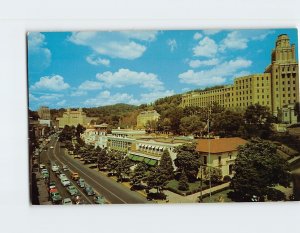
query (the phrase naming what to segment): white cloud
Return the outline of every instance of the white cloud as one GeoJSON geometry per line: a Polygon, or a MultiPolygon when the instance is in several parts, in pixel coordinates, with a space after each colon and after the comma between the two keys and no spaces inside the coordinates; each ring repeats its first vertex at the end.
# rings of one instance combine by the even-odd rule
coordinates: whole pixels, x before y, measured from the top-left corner
{"type": "Polygon", "coordinates": [[[206,30],[201,31],[206,35],[214,35],[220,32],[222,30],[217,30],[210,29],[206,30]]]}
{"type": "Polygon", "coordinates": [[[220,48],[221,51],[223,51],[226,49],[243,49],[247,48],[247,44],[249,40],[248,38],[242,37],[238,31],[233,31],[232,33],[231,31],[221,43],[220,48]]]}
{"type": "Polygon", "coordinates": [[[198,32],[194,34],[193,38],[194,40],[198,40],[202,38],[204,36],[200,33],[198,32]]]}
{"type": "Polygon", "coordinates": [[[133,99],[133,96],[126,93],[120,93],[112,94],[108,91],[107,90],[100,93],[94,98],[87,99],[84,103],[85,105],[90,106],[99,106],[115,104],[120,103],[128,103],[133,104],[136,100],[133,99]]]}
{"type": "Polygon", "coordinates": [[[140,98],[139,100],[140,104],[145,103],[149,103],[153,102],[158,99],[161,98],[173,95],[176,93],[172,90],[166,90],[164,91],[156,91],[148,93],[145,93],[141,94],[140,98]]]}
{"type": "Polygon", "coordinates": [[[185,87],[187,88],[182,88],[182,92],[185,92],[190,91],[190,88],[185,87]]]}
{"type": "Polygon", "coordinates": [[[32,101],[38,101],[38,98],[32,94],[30,92],[29,94],[29,99],[30,103],[32,101]]]}
{"type": "Polygon", "coordinates": [[[64,96],[61,94],[51,93],[53,94],[48,94],[40,96],[39,99],[39,100],[44,101],[49,100],[47,101],[52,100],[57,100],[61,98],[62,97],[64,96]]]}
{"type": "Polygon", "coordinates": [[[197,46],[193,48],[194,57],[195,56],[213,57],[216,55],[216,54],[218,50],[218,47],[214,40],[213,40],[208,37],[205,37],[201,40],[200,40],[197,46]]]}
{"type": "Polygon", "coordinates": [[[28,41],[28,46],[29,62],[32,66],[31,69],[40,70],[47,68],[50,65],[51,61],[51,52],[47,47],[46,49],[45,35],[41,33],[37,32],[30,32],[27,37],[28,41]]]}
{"type": "Polygon", "coordinates": [[[172,90],[161,91],[157,91],[146,93],[142,93],[138,99],[127,93],[121,93],[111,94],[111,92],[107,90],[100,92],[96,97],[88,99],[84,102],[85,105],[90,106],[98,106],[109,105],[119,103],[124,103],[128,104],[139,105],[145,103],[149,103],[153,102],[159,98],[160,98],[173,95],[176,93],[172,90]]]}
{"type": "Polygon", "coordinates": [[[87,81],[85,81],[77,88],[80,90],[97,90],[102,88],[102,84],[100,82],[85,80],[87,81]]]}
{"type": "Polygon", "coordinates": [[[77,90],[73,92],[72,91],[71,96],[82,96],[87,95],[87,92],[85,92],[87,91],[77,90]]]}
{"type": "Polygon", "coordinates": [[[185,83],[191,84],[204,87],[205,86],[217,85],[222,84],[226,82],[226,78],[235,74],[242,69],[249,67],[252,63],[252,61],[240,58],[236,58],[238,59],[227,61],[229,62],[224,62],[221,64],[211,69],[203,70],[196,72],[192,70],[189,70],[183,73],[179,74],[179,76],[180,82],[185,83]]]}
{"type": "Polygon", "coordinates": [[[170,51],[173,52],[177,47],[177,43],[175,39],[170,39],[167,41],[167,45],[170,47],[170,51]]]}
{"type": "Polygon", "coordinates": [[[147,42],[155,40],[157,33],[156,31],[124,31],[118,32],[73,32],[69,39],[73,43],[90,47],[94,52],[114,58],[119,58],[132,60],[141,57],[148,47],[135,41],[142,41],[147,42]]]}
{"type": "Polygon", "coordinates": [[[109,66],[110,65],[110,61],[109,59],[105,59],[103,58],[97,57],[94,55],[90,55],[86,57],[86,61],[90,64],[98,66],[99,65],[109,66]]]}
{"type": "Polygon", "coordinates": [[[59,102],[58,101],[57,106],[64,106],[66,102],[66,100],[63,100],[59,102]]]}
{"type": "Polygon", "coordinates": [[[220,51],[224,51],[227,49],[246,49],[248,46],[249,41],[263,40],[269,35],[274,33],[274,31],[270,30],[239,30],[237,31],[233,31],[227,34],[227,36],[221,41],[220,50],[220,51]]]}
{"type": "Polygon", "coordinates": [[[43,90],[59,91],[64,90],[69,88],[70,86],[69,84],[64,82],[64,78],[62,76],[58,75],[55,75],[51,76],[47,76],[41,77],[39,81],[34,84],[30,87],[32,90],[45,89],[43,90]]]}
{"type": "Polygon", "coordinates": [[[216,58],[211,58],[213,59],[205,60],[190,60],[189,62],[189,66],[193,68],[197,68],[201,66],[211,66],[219,64],[219,60],[216,58]]]}
{"type": "Polygon", "coordinates": [[[102,73],[97,73],[96,78],[101,81],[105,87],[109,88],[113,87],[117,87],[120,88],[126,86],[137,85],[144,88],[154,90],[163,90],[164,88],[163,84],[159,79],[158,81],[157,75],[152,73],[138,72],[132,71],[128,69],[119,69],[117,72],[113,73],[109,71],[102,73]]]}

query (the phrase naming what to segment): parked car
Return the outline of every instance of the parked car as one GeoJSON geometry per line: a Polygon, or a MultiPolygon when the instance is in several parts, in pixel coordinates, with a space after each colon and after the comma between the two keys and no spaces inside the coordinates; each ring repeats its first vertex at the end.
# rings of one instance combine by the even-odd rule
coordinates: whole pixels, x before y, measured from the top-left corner
{"type": "Polygon", "coordinates": [[[64,198],[62,202],[63,205],[72,205],[73,204],[71,199],[69,198],[64,198]]]}
{"type": "Polygon", "coordinates": [[[51,200],[53,204],[61,204],[62,200],[62,198],[59,192],[55,192],[51,193],[51,200]]]}
{"type": "Polygon", "coordinates": [[[40,164],[39,168],[40,166],[40,169],[42,169],[46,168],[45,164],[40,164]]]}
{"type": "Polygon", "coordinates": [[[70,181],[66,178],[65,178],[61,180],[62,185],[65,187],[71,185],[70,181]]]}
{"type": "Polygon", "coordinates": [[[99,196],[95,196],[94,199],[94,203],[97,204],[105,204],[106,200],[105,200],[104,196],[100,195],[99,196]]]}
{"type": "Polygon", "coordinates": [[[69,169],[67,165],[63,165],[63,171],[69,171],[69,169]]]}
{"type": "Polygon", "coordinates": [[[71,179],[76,181],[80,178],[78,173],[74,172],[71,174],[71,179]]]}
{"type": "Polygon", "coordinates": [[[76,188],[75,186],[71,185],[67,187],[67,191],[69,192],[71,196],[74,196],[79,194],[79,192],[76,188]]]}
{"type": "Polygon", "coordinates": [[[79,155],[74,155],[73,158],[76,159],[80,159],[82,157],[79,155]]]}
{"type": "Polygon", "coordinates": [[[50,145],[50,149],[53,149],[55,147],[51,146],[50,145]]]}
{"type": "Polygon", "coordinates": [[[85,186],[85,180],[81,178],[77,180],[77,184],[80,188],[84,188],[85,186]]]}
{"type": "Polygon", "coordinates": [[[65,174],[63,173],[62,172],[59,176],[59,177],[61,180],[65,178],[67,178],[65,174]]]}
{"type": "Polygon", "coordinates": [[[50,169],[54,172],[58,171],[59,170],[59,166],[55,164],[51,166],[53,167],[50,169]]]}
{"type": "Polygon", "coordinates": [[[91,196],[95,195],[95,193],[91,186],[87,186],[84,188],[84,192],[89,196],[91,196]]]}
{"type": "Polygon", "coordinates": [[[48,188],[51,189],[56,187],[56,185],[55,181],[50,181],[49,186],[48,188]]]}

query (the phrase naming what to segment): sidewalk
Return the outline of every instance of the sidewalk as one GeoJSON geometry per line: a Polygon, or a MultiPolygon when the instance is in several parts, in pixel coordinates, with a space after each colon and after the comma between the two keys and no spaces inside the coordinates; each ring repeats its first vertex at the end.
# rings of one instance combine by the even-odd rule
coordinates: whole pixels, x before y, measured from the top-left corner
{"type": "MultiPolygon", "coordinates": [[[[196,203],[199,201],[198,197],[200,196],[200,192],[195,193],[187,196],[182,196],[167,190],[164,191],[164,192],[168,197],[170,203],[196,203]]],[[[211,188],[211,190],[207,189],[202,192],[202,194],[203,196],[209,194],[210,190],[212,193],[225,188],[228,187],[229,187],[229,182],[211,188]]]]}
{"type": "Polygon", "coordinates": [[[44,180],[41,176],[41,174],[37,172],[36,175],[38,191],[38,193],[39,197],[38,195],[40,205],[46,205],[53,204],[49,201],[49,197],[47,189],[47,185],[46,185],[44,180]]]}

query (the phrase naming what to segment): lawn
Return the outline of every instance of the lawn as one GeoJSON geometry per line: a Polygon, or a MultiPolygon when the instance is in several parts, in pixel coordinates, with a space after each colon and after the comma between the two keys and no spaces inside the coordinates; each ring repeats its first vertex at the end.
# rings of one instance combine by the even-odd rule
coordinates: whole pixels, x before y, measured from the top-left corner
{"type": "Polygon", "coordinates": [[[232,191],[234,190],[228,189],[214,194],[211,196],[211,201],[209,196],[203,199],[204,204],[205,203],[214,202],[233,202],[229,197],[228,199],[227,194],[232,191]]]}
{"type": "MultiPolygon", "coordinates": [[[[169,183],[165,186],[168,188],[170,188],[182,193],[182,194],[186,194],[185,193],[190,191],[193,192],[194,190],[198,190],[199,192],[200,188],[200,181],[197,181],[193,183],[188,183],[189,186],[189,190],[185,191],[178,190],[178,183],[179,183],[178,181],[174,179],[174,180],[169,181],[169,183]]],[[[207,186],[203,181],[202,186],[202,190],[204,190],[208,188],[208,184],[207,186]]]]}

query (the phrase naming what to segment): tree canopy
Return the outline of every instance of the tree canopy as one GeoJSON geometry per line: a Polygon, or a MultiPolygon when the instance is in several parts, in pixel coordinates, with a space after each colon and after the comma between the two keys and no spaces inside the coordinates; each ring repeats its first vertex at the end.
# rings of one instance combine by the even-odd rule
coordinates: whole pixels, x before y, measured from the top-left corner
{"type": "Polygon", "coordinates": [[[249,143],[239,148],[237,157],[234,168],[235,174],[232,180],[231,185],[237,195],[243,200],[249,201],[253,196],[257,196],[261,200],[263,200],[263,197],[269,193],[270,188],[271,188],[278,184],[282,185],[286,188],[289,184],[290,178],[289,171],[289,167],[287,161],[281,157],[276,153],[276,146],[269,142],[260,140],[258,141],[249,143]]]}

